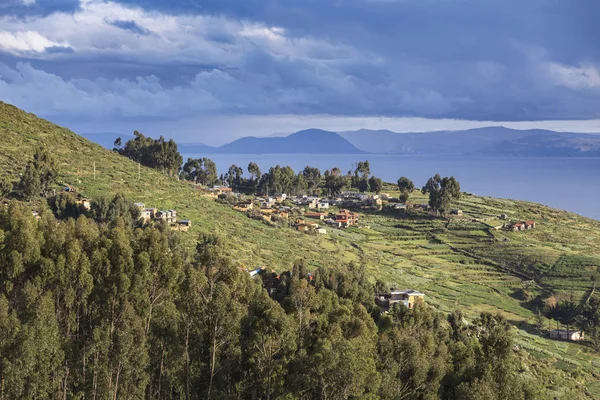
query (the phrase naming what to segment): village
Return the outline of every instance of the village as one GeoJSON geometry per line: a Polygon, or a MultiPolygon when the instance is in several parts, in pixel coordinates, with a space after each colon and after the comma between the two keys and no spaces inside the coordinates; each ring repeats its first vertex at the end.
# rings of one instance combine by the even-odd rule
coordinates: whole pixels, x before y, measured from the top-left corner
{"type": "MultiPolygon", "coordinates": [[[[429,208],[428,204],[399,203],[388,194],[371,194],[347,191],[331,197],[324,197],[304,195],[300,196],[288,196],[284,193],[278,193],[273,196],[256,196],[248,199],[242,194],[233,192],[232,188],[225,186],[215,186],[207,191],[210,196],[217,200],[232,199],[232,209],[245,214],[249,217],[259,219],[270,224],[278,220],[285,220],[292,229],[308,234],[327,234],[327,228],[344,229],[352,227],[369,228],[368,225],[359,225],[360,214],[354,210],[378,212],[385,211],[396,213],[414,209],[427,212],[429,208]]],[[[139,212],[139,219],[142,224],[166,223],[172,231],[188,232],[193,223],[188,219],[178,220],[175,209],[161,210],[155,207],[147,207],[145,203],[136,202],[132,204],[139,212]]],[[[383,313],[389,312],[394,305],[400,304],[412,310],[417,303],[425,303],[425,294],[415,289],[392,289],[387,292],[376,294],[374,301],[383,313]]],[[[567,341],[582,341],[585,337],[584,331],[567,329],[554,329],[547,332],[551,339],[567,341]]],[[[492,229],[516,232],[531,230],[536,228],[536,222],[531,220],[498,224],[492,229]]],[[[244,270],[253,278],[268,276],[270,281],[279,281],[280,277],[274,270],[269,270],[265,267],[244,270]]],[[[66,185],[62,190],[75,196],[77,205],[89,212],[92,208],[92,201],[88,198],[76,193],[72,187],[66,185]]],[[[452,209],[449,214],[457,218],[464,217],[464,212],[460,209],[452,209]]],[[[505,222],[508,218],[507,214],[501,214],[496,218],[505,222]]],[[[40,219],[39,211],[33,211],[33,217],[40,219]]],[[[472,219],[473,222],[482,222],[482,219],[472,219]]],[[[308,273],[309,282],[314,277],[308,273]]]]}
{"type": "MultiPolygon", "coordinates": [[[[276,220],[287,220],[289,227],[307,234],[327,234],[327,228],[339,229],[356,228],[368,228],[368,225],[360,225],[360,213],[352,210],[379,212],[385,211],[393,213],[404,212],[411,209],[426,212],[430,211],[428,204],[401,203],[386,193],[373,194],[345,191],[336,196],[324,197],[306,195],[290,196],[280,192],[272,196],[259,196],[248,198],[226,186],[215,186],[207,190],[208,194],[216,200],[232,199],[232,209],[270,224],[276,220]]],[[[374,301],[383,313],[389,312],[394,305],[400,304],[412,310],[417,303],[425,303],[425,294],[415,289],[392,289],[387,292],[376,294],[374,301]]],[[[496,226],[492,225],[490,229],[518,232],[536,229],[536,221],[530,220],[511,222],[506,214],[501,214],[488,220],[499,220],[504,222],[496,226]]],[[[570,329],[554,329],[547,332],[551,339],[567,341],[584,341],[584,332],[570,329]]],[[[268,276],[270,281],[278,281],[281,277],[273,270],[268,270],[264,267],[245,270],[251,277],[268,276]]],[[[455,208],[448,213],[455,218],[466,218],[463,210],[455,208]]],[[[486,222],[484,219],[465,219],[474,222],[486,222]]],[[[310,272],[307,279],[312,280],[310,272]]]]}
{"type": "MultiPolygon", "coordinates": [[[[345,191],[333,196],[322,196],[304,195],[289,196],[284,193],[277,193],[272,196],[249,196],[235,192],[232,188],[227,186],[216,185],[211,188],[198,188],[214,199],[225,201],[231,205],[233,209],[245,214],[250,218],[259,219],[269,223],[285,221],[290,228],[309,234],[327,234],[327,228],[345,229],[350,227],[369,228],[367,224],[360,224],[360,212],[374,212],[405,213],[409,210],[425,212],[433,212],[427,203],[417,204],[410,202],[402,202],[386,193],[377,194],[373,193],[363,193],[355,191],[345,191]]],[[[501,230],[517,232],[535,229],[536,223],[532,220],[507,222],[508,218],[506,214],[501,214],[492,219],[503,220],[500,224],[490,227],[496,230],[501,230]]],[[[449,211],[449,217],[469,220],[461,209],[456,208],[449,211]]],[[[472,218],[471,222],[484,222],[484,220],[472,218]]]]}

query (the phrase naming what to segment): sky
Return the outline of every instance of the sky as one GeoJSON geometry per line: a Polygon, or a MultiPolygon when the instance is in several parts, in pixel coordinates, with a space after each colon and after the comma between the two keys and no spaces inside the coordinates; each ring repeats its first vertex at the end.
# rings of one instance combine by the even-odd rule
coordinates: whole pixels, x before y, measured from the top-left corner
{"type": "Polygon", "coordinates": [[[80,132],[107,132],[130,133],[135,129],[151,135],[161,134],[180,141],[220,144],[242,136],[288,132],[311,127],[342,131],[363,128],[419,131],[501,125],[518,128],[542,128],[580,132],[600,132],[600,3],[596,0],[173,0],[0,0],[0,99],[80,132]]]}

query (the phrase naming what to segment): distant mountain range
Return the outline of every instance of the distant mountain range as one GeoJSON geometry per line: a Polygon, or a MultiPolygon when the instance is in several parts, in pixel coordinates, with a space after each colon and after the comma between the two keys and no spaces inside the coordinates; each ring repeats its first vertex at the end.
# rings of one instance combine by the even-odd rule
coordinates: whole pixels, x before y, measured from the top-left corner
{"type": "Polygon", "coordinates": [[[399,133],[382,130],[378,131],[364,130],[345,132],[339,134],[357,147],[370,153],[389,154],[442,155],[474,155],[531,156],[597,156],[600,151],[600,135],[572,133],[561,133],[545,130],[516,130],[503,127],[487,127],[460,131],[440,131],[417,133],[399,133]]]}
{"type": "MultiPolygon", "coordinates": [[[[339,133],[317,129],[310,129],[297,132],[287,136],[245,137],[218,147],[209,146],[201,143],[179,143],[180,153],[197,155],[222,154],[366,154],[441,155],[470,155],[529,156],[600,157],[600,135],[576,133],[562,133],[546,130],[516,130],[503,127],[486,127],[460,131],[442,131],[411,133],[398,133],[386,130],[368,130],[348,131],[339,133]]],[[[133,136],[113,133],[96,133],[81,135],[108,148],[112,148],[115,139],[120,136],[124,142],[133,136]]]]}

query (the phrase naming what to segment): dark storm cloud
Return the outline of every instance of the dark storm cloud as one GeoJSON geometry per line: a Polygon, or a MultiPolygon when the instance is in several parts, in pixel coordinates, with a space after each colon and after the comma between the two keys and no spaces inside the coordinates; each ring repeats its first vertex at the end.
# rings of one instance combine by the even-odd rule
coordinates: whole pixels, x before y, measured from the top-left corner
{"type": "Polygon", "coordinates": [[[16,16],[47,16],[15,22],[13,17],[6,20],[8,28],[0,28],[0,95],[25,107],[41,109],[48,114],[72,113],[86,115],[90,106],[102,116],[178,118],[197,114],[290,114],[373,115],[490,120],[582,119],[600,117],[600,86],[600,26],[593,17],[600,15],[600,3],[592,0],[572,2],[557,0],[504,1],[444,0],[178,0],[60,1],[11,1],[0,8],[0,13],[16,16]],[[60,102],[45,103],[29,98],[31,88],[63,94],[60,102]],[[71,19],[58,16],[57,12],[74,13],[71,19]]]}

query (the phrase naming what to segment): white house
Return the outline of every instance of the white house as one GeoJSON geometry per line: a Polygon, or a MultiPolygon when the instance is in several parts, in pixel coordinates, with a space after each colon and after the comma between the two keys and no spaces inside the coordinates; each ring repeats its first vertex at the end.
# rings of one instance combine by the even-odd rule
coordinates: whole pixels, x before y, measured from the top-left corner
{"type": "Polygon", "coordinates": [[[550,338],[555,339],[571,341],[580,341],[584,340],[584,332],[577,330],[553,330],[549,332],[550,338]]]}
{"type": "Polygon", "coordinates": [[[330,205],[329,202],[323,201],[321,201],[317,203],[317,209],[321,210],[322,209],[329,209],[330,205]]]}

